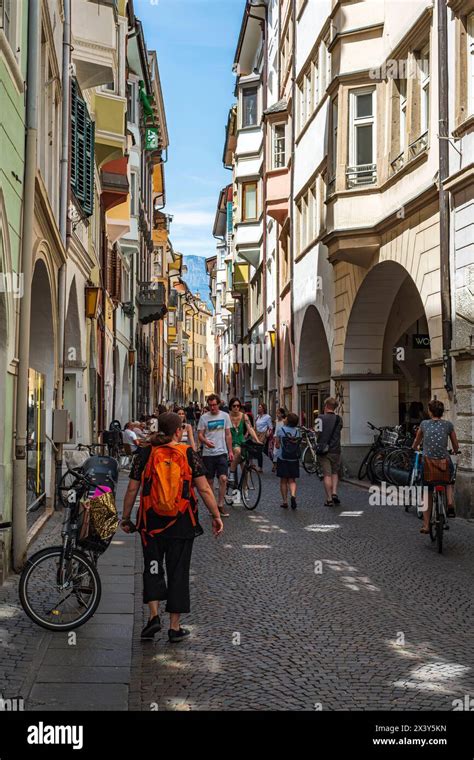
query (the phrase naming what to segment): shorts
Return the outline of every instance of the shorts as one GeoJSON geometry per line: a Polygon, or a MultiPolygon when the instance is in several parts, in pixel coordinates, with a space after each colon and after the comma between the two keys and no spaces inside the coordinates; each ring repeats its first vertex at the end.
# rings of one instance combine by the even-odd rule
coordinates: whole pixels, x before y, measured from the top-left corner
{"type": "Polygon", "coordinates": [[[203,456],[202,458],[206,471],[207,478],[213,480],[216,476],[227,475],[228,471],[228,457],[225,453],[221,455],[211,456],[203,456]]]}
{"type": "Polygon", "coordinates": [[[317,458],[324,476],[328,476],[335,475],[339,474],[341,463],[341,453],[328,453],[323,455],[318,455],[317,458]]]}

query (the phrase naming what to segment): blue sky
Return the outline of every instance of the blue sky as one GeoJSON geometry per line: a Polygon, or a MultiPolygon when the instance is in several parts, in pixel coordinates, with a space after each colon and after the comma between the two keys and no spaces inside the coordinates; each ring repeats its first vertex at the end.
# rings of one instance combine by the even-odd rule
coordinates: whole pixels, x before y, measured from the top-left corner
{"type": "Polygon", "coordinates": [[[223,168],[222,155],[228,110],[234,101],[235,77],[232,72],[233,59],[246,0],[134,0],[135,13],[142,21],[148,49],[157,50],[170,139],[169,158],[166,168],[167,212],[175,216],[171,228],[171,237],[175,249],[187,255],[212,256],[215,251],[215,240],[211,234],[219,191],[231,180],[231,173],[223,168]]]}

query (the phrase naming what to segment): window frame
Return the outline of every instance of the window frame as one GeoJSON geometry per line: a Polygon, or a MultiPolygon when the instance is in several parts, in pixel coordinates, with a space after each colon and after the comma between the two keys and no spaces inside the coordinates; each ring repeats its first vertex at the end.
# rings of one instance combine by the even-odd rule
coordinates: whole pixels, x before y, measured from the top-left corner
{"type": "Polygon", "coordinates": [[[467,106],[468,116],[474,116],[474,11],[466,16],[466,30],[467,62],[467,78],[468,82],[467,91],[467,106]]]}
{"type": "Polygon", "coordinates": [[[271,135],[271,166],[272,170],[284,169],[287,164],[286,151],[287,135],[286,122],[277,122],[272,124],[271,135]],[[276,131],[278,127],[283,127],[283,136],[279,138],[276,137],[276,131]],[[283,141],[283,151],[278,151],[277,144],[278,139],[283,141]],[[278,155],[282,163],[278,165],[277,159],[278,155]]]}
{"type": "Polygon", "coordinates": [[[241,216],[242,222],[254,222],[258,220],[259,216],[258,191],[258,180],[253,180],[251,181],[243,182],[241,191],[242,195],[241,216]],[[247,193],[247,189],[250,185],[255,187],[255,216],[247,216],[246,199],[247,193]]]}
{"type": "Polygon", "coordinates": [[[257,82],[255,82],[242,86],[241,91],[241,106],[240,129],[256,129],[259,125],[259,86],[257,82]],[[255,99],[256,107],[255,124],[246,124],[244,120],[245,118],[245,101],[246,93],[250,90],[255,90],[255,99]]]}
{"type": "Polygon", "coordinates": [[[420,136],[429,131],[430,125],[430,111],[431,67],[430,46],[429,42],[420,50],[419,57],[420,87],[420,136]],[[422,64],[423,60],[427,60],[429,68],[427,75],[422,64]]]}
{"type": "Polygon", "coordinates": [[[357,134],[359,127],[372,125],[372,160],[368,165],[377,165],[377,141],[377,129],[376,108],[377,104],[376,99],[376,86],[365,86],[352,89],[349,92],[349,166],[354,168],[367,165],[365,164],[358,164],[356,160],[357,156],[357,134]],[[360,96],[370,94],[372,97],[372,113],[370,117],[365,116],[361,117],[356,117],[357,99],[360,96]]]}

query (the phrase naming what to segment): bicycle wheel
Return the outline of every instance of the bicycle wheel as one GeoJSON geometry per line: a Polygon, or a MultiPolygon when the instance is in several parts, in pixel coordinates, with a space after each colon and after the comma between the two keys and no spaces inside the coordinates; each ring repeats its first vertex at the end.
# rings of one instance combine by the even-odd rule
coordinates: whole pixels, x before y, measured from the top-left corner
{"type": "Polygon", "coordinates": [[[383,462],[383,476],[386,481],[394,485],[407,485],[413,464],[413,451],[405,449],[397,449],[389,452],[383,462]]]}
{"type": "Polygon", "coordinates": [[[317,456],[311,445],[307,445],[303,452],[302,459],[302,464],[305,471],[309,474],[315,474],[317,470],[317,456]]]}
{"type": "Polygon", "coordinates": [[[368,477],[372,484],[378,484],[382,482],[383,478],[383,463],[388,451],[387,449],[380,449],[369,459],[367,467],[367,473],[368,477]]]}
{"type": "Polygon", "coordinates": [[[74,549],[72,558],[63,564],[63,578],[60,579],[63,551],[62,545],[41,550],[28,559],[20,577],[19,590],[20,601],[26,614],[38,625],[49,630],[71,630],[84,624],[95,612],[101,599],[101,581],[95,566],[87,556],[78,550],[74,549]]]}
{"type": "Polygon", "coordinates": [[[367,476],[368,472],[368,463],[370,459],[374,452],[373,448],[371,448],[364,457],[359,468],[358,475],[358,480],[363,480],[367,476]]]}
{"type": "Polygon", "coordinates": [[[437,509],[436,513],[437,521],[437,526],[436,537],[438,553],[442,553],[443,547],[443,542],[445,525],[446,503],[446,493],[443,489],[443,491],[437,492],[437,509]]]}
{"type": "Polygon", "coordinates": [[[249,510],[254,510],[257,506],[260,500],[261,494],[261,480],[260,475],[255,467],[252,465],[247,467],[241,481],[241,490],[243,505],[249,510]]]}

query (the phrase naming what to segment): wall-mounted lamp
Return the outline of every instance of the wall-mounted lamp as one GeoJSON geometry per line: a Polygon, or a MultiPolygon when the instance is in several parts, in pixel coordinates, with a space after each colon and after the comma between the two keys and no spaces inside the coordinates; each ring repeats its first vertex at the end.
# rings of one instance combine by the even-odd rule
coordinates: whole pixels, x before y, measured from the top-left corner
{"type": "Polygon", "coordinates": [[[95,286],[85,286],[85,302],[86,318],[97,319],[99,303],[100,288],[95,286]]]}
{"type": "Polygon", "coordinates": [[[133,366],[135,363],[135,358],[136,352],[134,348],[129,348],[128,353],[128,362],[129,366],[133,366]]]}

